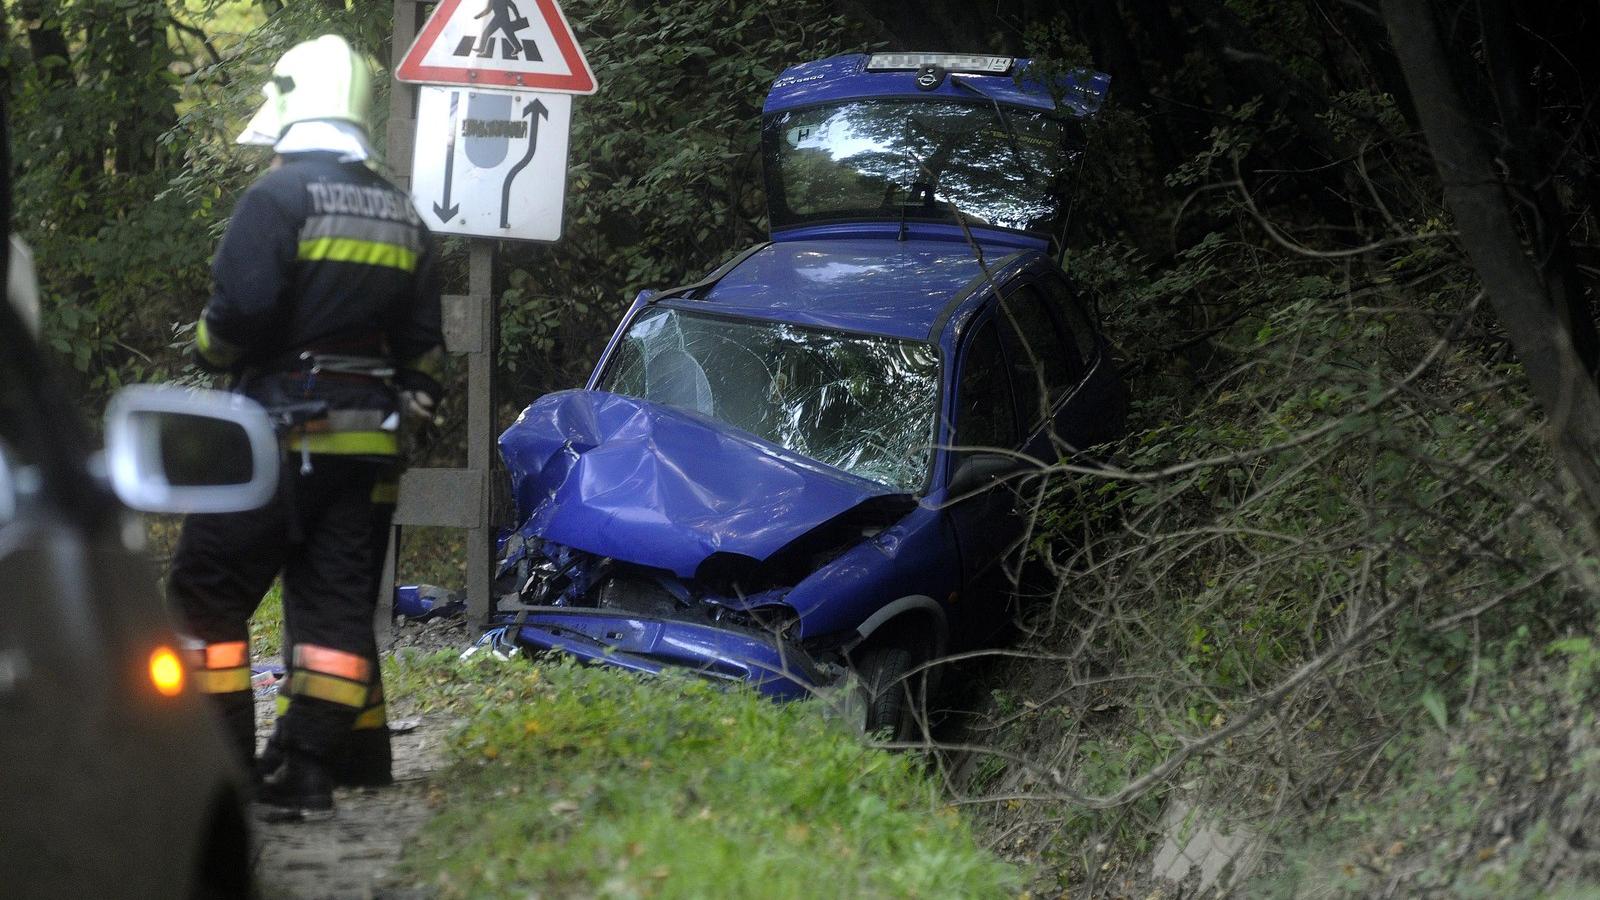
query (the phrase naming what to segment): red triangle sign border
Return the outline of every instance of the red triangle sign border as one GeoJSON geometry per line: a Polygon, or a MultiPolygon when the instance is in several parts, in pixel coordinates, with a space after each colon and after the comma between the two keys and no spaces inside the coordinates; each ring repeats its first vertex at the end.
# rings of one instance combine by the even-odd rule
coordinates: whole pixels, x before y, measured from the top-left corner
{"type": "Polygon", "coordinates": [[[395,73],[395,78],[403,83],[428,84],[581,94],[594,94],[597,88],[592,72],[562,11],[554,0],[533,0],[550,33],[568,70],[566,74],[520,72],[482,67],[424,65],[423,61],[438,39],[446,24],[461,5],[462,0],[443,0],[421,29],[395,73]]]}

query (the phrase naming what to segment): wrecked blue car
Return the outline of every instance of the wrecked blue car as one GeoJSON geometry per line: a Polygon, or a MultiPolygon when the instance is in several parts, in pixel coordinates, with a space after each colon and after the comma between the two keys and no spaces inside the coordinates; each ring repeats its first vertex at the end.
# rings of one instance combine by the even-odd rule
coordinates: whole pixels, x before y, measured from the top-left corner
{"type": "Polygon", "coordinates": [[[902,682],[924,662],[988,639],[1007,622],[1013,585],[1009,567],[1027,530],[1028,472],[1039,463],[1119,437],[1128,400],[1091,310],[1055,263],[1067,189],[1083,148],[1080,123],[1097,109],[1109,79],[1089,72],[1052,80],[1029,79],[1028,61],[1003,58],[884,54],[842,56],[790,68],[776,81],[765,103],[762,138],[773,234],[692,285],[638,295],[584,388],[541,396],[500,437],[519,525],[504,539],[493,640],[646,673],[676,667],[751,684],[775,698],[800,698],[854,670],[865,692],[865,727],[908,736],[915,712],[902,682]]]}

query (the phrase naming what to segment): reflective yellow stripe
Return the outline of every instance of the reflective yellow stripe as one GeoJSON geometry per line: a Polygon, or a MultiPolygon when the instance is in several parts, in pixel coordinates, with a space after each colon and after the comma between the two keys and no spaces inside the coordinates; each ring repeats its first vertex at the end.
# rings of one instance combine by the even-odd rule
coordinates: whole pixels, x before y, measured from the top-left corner
{"type": "Polygon", "coordinates": [[[291,450],[299,451],[303,445],[310,453],[340,455],[376,455],[389,456],[398,455],[398,438],[394,432],[380,431],[346,431],[342,432],[324,432],[291,436],[289,446],[291,450]]]}
{"type": "Polygon", "coordinates": [[[387,726],[386,711],[386,705],[380,703],[361,712],[356,718],[353,726],[353,730],[374,730],[383,728],[387,726]]]}
{"type": "Polygon", "coordinates": [[[398,483],[389,481],[375,483],[370,496],[370,503],[392,505],[397,504],[398,496],[398,483]]]}
{"type": "Polygon", "coordinates": [[[238,692],[247,692],[252,689],[250,668],[245,667],[226,669],[202,669],[191,672],[191,676],[196,687],[200,692],[214,694],[238,692]]]}
{"type": "Polygon", "coordinates": [[[304,671],[296,671],[289,679],[289,693],[293,695],[318,699],[359,709],[365,706],[368,687],[364,684],[314,672],[304,671]]]}
{"type": "Polygon", "coordinates": [[[343,237],[323,237],[299,242],[297,258],[304,261],[327,261],[357,263],[398,269],[408,272],[415,271],[418,254],[408,248],[394,244],[343,237]]]}
{"type": "Polygon", "coordinates": [[[242,348],[211,333],[203,316],[196,322],[196,348],[206,360],[214,365],[225,367],[237,361],[243,352],[242,348]]]}
{"type": "MultiPolygon", "coordinates": [[[[380,700],[376,705],[369,706],[360,712],[354,721],[353,730],[375,730],[387,727],[386,704],[380,700]]],[[[285,694],[279,693],[276,699],[276,713],[280,716],[286,715],[291,705],[291,698],[285,694]]]]}

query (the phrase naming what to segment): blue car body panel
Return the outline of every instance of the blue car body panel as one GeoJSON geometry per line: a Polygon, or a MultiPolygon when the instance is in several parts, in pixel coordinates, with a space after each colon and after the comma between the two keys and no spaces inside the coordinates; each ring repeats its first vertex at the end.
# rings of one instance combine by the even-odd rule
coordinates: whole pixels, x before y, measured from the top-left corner
{"type": "MultiPolygon", "coordinates": [[[[958,225],[930,222],[908,221],[903,228],[909,239],[921,242],[939,242],[959,244],[971,255],[968,236],[987,253],[1004,253],[1022,249],[1042,249],[1048,243],[1031,235],[1008,230],[989,228],[973,222],[965,231],[958,225]]],[[[824,242],[859,239],[899,241],[902,228],[898,223],[875,221],[855,221],[791,226],[772,230],[772,239],[778,242],[801,241],[824,242]]]]}
{"type": "Polygon", "coordinates": [[[946,99],[969,100],[975,94],[1001,104],[1051,112],[1064,112],[1076,116],[1088,116],[1097,112],[1105,98],[1111,77],[1103,73],[1081,70],[1068,73],[1058,90],[1039,78],[1030,77],[1031,60],[1017,58],[1009,75],[956,74],[932,90],[920,89],[906,71],[868,71],[868,54],[848,54],[790,66],[775,80],[764,103],[763,115],[819,104],[866,98],[946,99]]]}
{"type": "Polygon", "coordinates": [[[628,397],[596,391],[576,390],[545,395],[528,407],[500,439],[522,530],[557,544],[693,578],[707,559],[721,553],[761,562],[819,526],[889,491],[880,484],[845,473],[695,414],[628,397]]]}
{"type": "Polygon", "coordinates": [[[711,677],[745,682],[774,699],[791,700],[805,697],[826,681],[812,660],[794,645],[732,630],[673,620],[554,608],[537,611],[520,629],[518,637],[522,644],[561,652],[636,672],[657,674],[669,667],[687,669],[711,677]]]}
{"type": "Polygon", "coordinates": [[[857,239],[845,240],[777,242],[760,249],[695,300],[678,303],[686,308],[714,309],[733,315],[927,341],[932,325],[956,297],[983,273],[971,250],[963,244],[922,240],[894,241],[857,239]]]}

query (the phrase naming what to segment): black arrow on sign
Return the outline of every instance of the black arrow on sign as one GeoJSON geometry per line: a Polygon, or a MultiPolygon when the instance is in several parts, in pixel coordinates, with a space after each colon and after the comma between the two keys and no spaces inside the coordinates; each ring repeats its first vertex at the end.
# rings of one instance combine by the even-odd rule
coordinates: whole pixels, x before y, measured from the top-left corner
{"type": "Polygon", "coordinates": [[[447,145],[447,158],[444,179],[442,203],[437,201],[432,207],[441,222],[447,222],[455,216],[459,210],[459,205],[452,205],[450,201],[456,140],[456,117],[459,93],[452,91],[450,106],[450,133],[447,145]]]}
{"type": "Polygon", "coordinates": [[[548,110],[540,100],[536,99],[525,106],[523,114],[530,119],[529,135],[527,149],[522,159],[509,171],[502,188],[502,202],[500,228],[509,228],[509,201],[512,184],[517,175],[531,162],[536,152],[540,117],[548,119],[548,110]]]}

